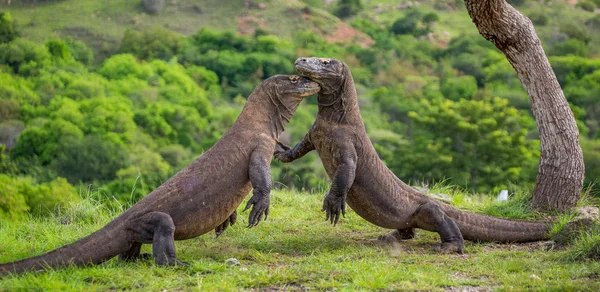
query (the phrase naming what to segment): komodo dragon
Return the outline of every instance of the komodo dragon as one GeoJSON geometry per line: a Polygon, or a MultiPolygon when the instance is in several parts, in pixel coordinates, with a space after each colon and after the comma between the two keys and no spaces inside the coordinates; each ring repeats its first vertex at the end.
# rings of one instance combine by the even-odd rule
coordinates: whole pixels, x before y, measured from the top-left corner
{"type": "Polygon", "coordinates": [[[253,186],[253,195],[244,209],[252,208],[249,218],[249,227],[258,224],[263,215],[267,218],[271,185],[270,164],[278,136],[282,132],[304,97],[314,94],[320,90],[318,84],[306,78],[295,75],[276,75],[265,80],[253,90],[235,123],[215,145],[190,164],[103,228],[80,240],[42,255],[0,265],[0,275],[12,272],[19,273],[30,270],[41,270],[47,267],[76,266],[101,263],[115,256],[127,260],[139,257],[141,245],[151,243],[155,263],[159,265],[176,265],[174,240],[183,240],[199,236],[216,228],[218,234],[228,223],[231,215],[253,186]]]}
{"type": "Polygon", "coordinates": [[[356,91],[351,73],[347,66],[339,60],[322,58],[298,58],[295,63],[296,71],[319,83],[321,90],[318,95],[318,113],[315,121],[302,141],[291,148],[281,144],[276,149],[275,158],[283,162],[290,162],[316,149],[332,183],[329,191],[324,198],[323,209],[326,213],[326,219],[336,224],[341,214],[345,216],[345,201],[359,215],[375,225],[397,230],[379,239],[390,240],[410,239],[414,236],[414,228],[419,228],[439,233],[442,242],[435,250],[444,253],[455,252],[462,253],[464,246],[463,238],[469,240],[508,242],[523,242],[547,239],[551,223],[506,220],[488,216],[461,211],[441,202],[436,201],[405,184],[390,171],[379,158],[367,135],[359,110],[356,91]]]}

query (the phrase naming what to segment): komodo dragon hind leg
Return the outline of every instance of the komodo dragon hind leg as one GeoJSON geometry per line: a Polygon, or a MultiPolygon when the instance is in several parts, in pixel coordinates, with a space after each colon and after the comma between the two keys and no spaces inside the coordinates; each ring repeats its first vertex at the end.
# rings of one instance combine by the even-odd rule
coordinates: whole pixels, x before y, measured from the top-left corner
{"type": "Polygon", "coordinates": [[[387,234],[379,236],[378,239],[379,241],[388,242],[393,242],[412,239],[415,237],[415,233],[414,228],[408,228],[404,229],[397,229],[387,234]]]}
{"type": "Polygon", "coordinates": [[[418,208],[413,217],[413,221],[416,227],[435,232],[439,234],[442,242],[436,249],[437,252],[442,253],[449,253],[456,252],[462,254],[464,247],[464,240],[458,227],[454,221],[443,212],[439,205],[432,203],[425,203],[418,208]]]}
{"type": "Polygon", "coordinates": [[[142,243],[136,242],[135,242],[127,252],[123,253],[118,256],[120,262],[121,261],[127,261],[146,260],[152,258],[152,255],[148,253],[141,253],[141,249],[142,243]]]}
{"type": "Polygon", "coordinates": [[[215,228],[216,239],[217,238],[230,226],[232,226],[236,223],[237,219],[237,212],[235,209],[232,214],[221,224],[215,228]]]}
{"type": "Polygon", "coordinates": [[[174,239],[175,226],[172,219],[168,214],[161,212],[150,212],[135,220],[130,224],[130,228],[134,231],[134,241],[142,243],[151,243],[155,264],[163,266],[181,265],[184,264],[176,259],[176,253],[174,239]]]}

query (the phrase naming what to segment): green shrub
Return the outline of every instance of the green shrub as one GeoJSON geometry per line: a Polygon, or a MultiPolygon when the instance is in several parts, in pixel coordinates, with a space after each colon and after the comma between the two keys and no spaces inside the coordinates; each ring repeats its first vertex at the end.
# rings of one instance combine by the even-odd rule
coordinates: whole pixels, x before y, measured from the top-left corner
{"type": "Polygon", "coordinates": [[[335,14],[339,17],[344,18],[355,15],[356,14],[362,10],[362,5],[359,0],[341,0],[338,5],[338,7],[335,14]]]}
{"type": "Polygon", "coordinates": [[[7,43],[17,38],[18,34],[15,28],[14,20],[12,18],[9,12],[0,12],[0,44],[5,43],[7,43]]]}
{"type": "Polygon", "coordinates": [[[68,183],[65,179],[61,178],[45,183],[37,184],[29,177],[11,177],[0,173],[0,183],[3,187],[0,190],[0,217],[16,219],[24,217],[29,210],[35,215],[45,215],[53,212],[56,207],[65,205],[66,203],[79,201],[80,199],[74,187],[68,183]]]}
{"type": "Polygon", "coordinates": [[[121,45],[120,52],[125,53],[130,53],[144,60],[159,59],[167,61],[171,59],[179,53],[183,45],[183,41],[181,36],[175,32],[166,29],[161,27],[154,27],[154,28],[140,32],[129,29],[125,31],[121,45]]]}
{"type": "Polygon", "coordinates": [[[578,1],[578,4],[577,2],[576,7],[578,7],[586,11],[593,12],[596,8],[596,4],[590,1],[585,1],[578,1]]]}
{"type": "Polygon", "coordinates": [[[466,76],[462,76],[446,79],[444,83],[442,84],[441,89],[442,94],[448,99],[456,101],[460,99],[472,99],[475,94],[477,90],[477,83],[474,77],[469,75],[464,75],[466,76]]]}
{"type": "Polygon", "coordinates": [[[533,22],[534,25],[543,26],[544,26],[548,23],[549,19],[549,18],[546,12],[542,11],[535,11],[528,15],[529,19],[533,22]]]}
{"type": "Polygon", "coordinates": [[[586,44],[580,40],[576,39],[567,39],[566,41],[554,44],[549,51],[548,55],[556,56],[560,56],[573,55],[583,57],[587,57],[589,54],[588,48],[586,44]]]}

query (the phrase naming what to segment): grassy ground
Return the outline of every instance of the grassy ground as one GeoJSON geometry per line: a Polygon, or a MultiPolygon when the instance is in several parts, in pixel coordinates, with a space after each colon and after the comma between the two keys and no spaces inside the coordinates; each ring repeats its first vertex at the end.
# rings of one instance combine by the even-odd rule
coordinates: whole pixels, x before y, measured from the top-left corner
{"type": "MultiPolygon", "coordinates": [[[[212,233],[198,238],[176,243],[179,258],[190,263],[189,267],[164,268],[155,266],[150,262],[124,263],[113,260],[94,267],[74,268],[8,277],[0,279],[0,290],[15,288],[54,290],[197,290],[300,290],[309,289],[372,290],[413,290],[454,291],[465,289],[472,291],[503,290],[580,290],[598,291],[600,287],[600,263],[591,261],[576,262],[564,260],[566,251],[545,251],[541,243],[521,244],[495,244],[467,243],[464,255],[438,255],[432,251],[439,237],[429,232],[419,231],[416,239],[396,246],[383,246],[376,243],[377,236],[388,231],[369,224],[351,211],[336,227],[330,226],[319,211],[322,195],[279,191],[273,193],[271,215],[268,220],[251,229],[245,227],[247,213],[240,213],[238,224],[230,228],[217,240],[212,233]],[[236,258],[241,265],[230,265],[225,262],[230,258],[236,258]]],[[[73,241],[101,227],[119,212],[107,211],[88,198],[81,204],[63,211],[61,215],[46,219],[31,219],[25,222],[0,222],[0,262],[6,262],[41,253],[73,241]]],[[[481,200],[460,198],[456,200],[463,206],[478,209],[481,200]]],[[[150,252],[149,246],[144,246],[145,252],[150,252]]]]}

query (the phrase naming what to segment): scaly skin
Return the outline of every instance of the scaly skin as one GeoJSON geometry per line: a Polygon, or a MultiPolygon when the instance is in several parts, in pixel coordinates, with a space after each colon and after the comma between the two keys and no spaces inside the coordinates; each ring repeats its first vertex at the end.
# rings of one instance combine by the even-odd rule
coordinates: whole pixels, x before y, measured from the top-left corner
{"type": "Polygon", "coordinates": [[[265,80],[252,92],[236,122],[214,146],[143,199],[98,231],[76,242],[38,256],[0,265],[0,275],[64,266],[92,264],[100,263],[118,255],[121,259],[128,260],[140,257],[141,244],[152,244],[155,262],[159,265],[176,265],[174,240],[182,240],[196,237],[215,229],[217,236],[236,220],[235,210],[253,187],[253,195],[244,209],[252,208],[249,217],[249,226],[256,226],[269,212],[269,196],[271,187],[270,164],[278,136],[284,129],[303,98],[319,91],[318,84],[306,78],[293,75],[278,75],[265,80]]]}
{"type": "Polygon", "coordinates": [[[546,239],[551,224],[544,222],[532,222],[508,220],[461,211],[441,202],[436,201],[408,186],[395,176],[381,161],[366,133],[357,102],[357,96],[351,72],[344,63],[338,60],[325,58],[300,58],[295,61],[296,71],[308,77],[321,85],[321,90],[318,95],[319,110],[315,121],[305,138],[292,148],[282,145],[275,151],[275,158],[283,162],[290,162],[313,150],[317,151],[332,183],[329,191],[324,198],[323,209],[326,213],[326,219],[336,225],[340,216],[345,214],[345,201],[359,215],[375,225],[397,230],[379,239],[392,240],[408,239],[414,237],[414,227],[440,233],[442,244],[436,249],[440,252],[462,252],[464,247],[463,239],[474,240],[506,242],[522,242],[546,239]]]}

